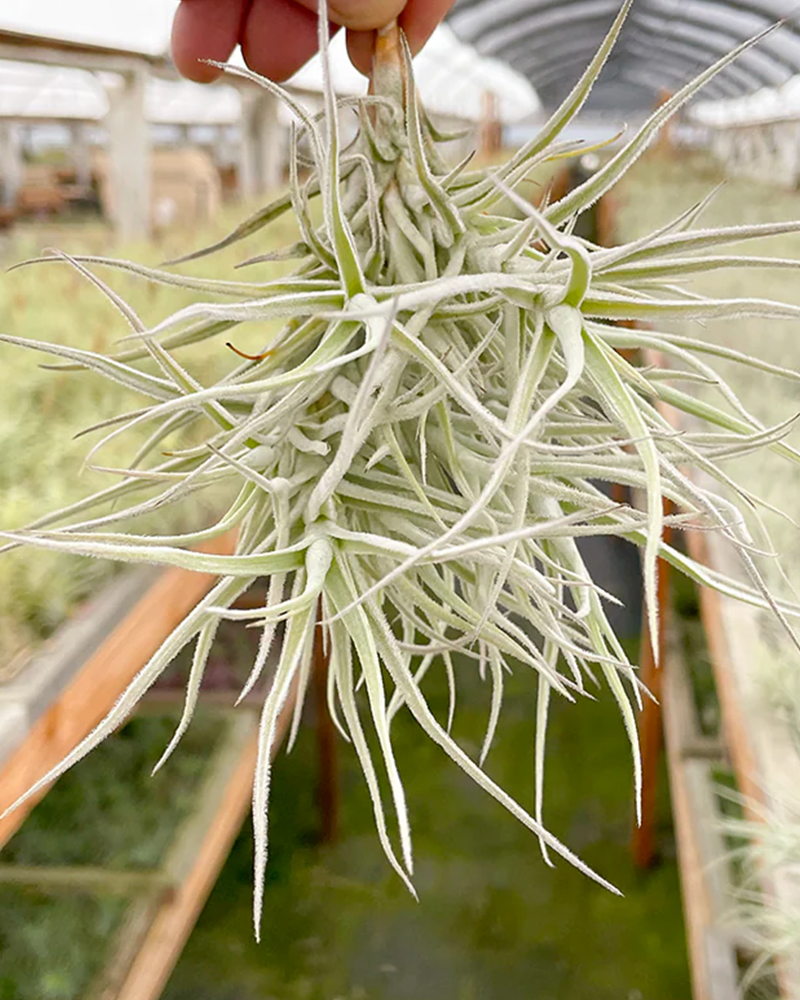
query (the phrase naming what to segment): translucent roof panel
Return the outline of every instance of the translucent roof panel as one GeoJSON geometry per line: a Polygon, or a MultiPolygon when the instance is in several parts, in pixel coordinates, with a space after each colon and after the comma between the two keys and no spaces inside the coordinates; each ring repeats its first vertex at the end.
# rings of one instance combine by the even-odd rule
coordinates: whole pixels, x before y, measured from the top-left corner
{"type": "Polygon", "coordinates": [[[34,64],[2,61],[0,65],[0,118],[39,119],[57,119],[86,121],[101,120],[108,110],[108,100],[102,84],[92,73],[77,69],[42,67],[34,64]]]}
{"type": "Polygon", "coordinates": [[[238,122],[241,116],[241,95],[234,87],[218,83],[211,86],[203,86],[180,80],[173,81],[154,78],[148,81],[146,97],[146,112],[148,120],[153,123],[166,124],[226,125],[238,122]]]}
{"type": "MultiPolygon", "coordinates": [[[[168,53],[171,22],[178,0],[138,0],[134,3],[113,2],[109,0],[0,0],[0,29],[156,55],[168,53]]],[[[527,78],[510,68],[504,60],[480,57],[472,48],[445,26],[437,30],[424,51],[416,60],[418,83],[423,100],[431,110],[475,120],[480,116],[484,90],[492,90],[498,99],[498,110],[504,120],[513,121],[530,114],[539,107],[537,97],[527,78]]],[[[342,37],[337,36],[332,44],[333,73],[336,90],[342,94],[364,93],[365,81],[350,64],[342,37]]],[[[300,71],[290,82],[296,87],[321,92],[322,76],[318,57],[300,71]]],[[[241,62],[241,56],[236,52],[232,61],[241,62]]]]}
{"type": "MultiPolygon", "coordinates": [[[[100,121],[106,116],[109,104],[106,88],[114,86],[118,79],[114,74],[102,73],[96,74],[73,68],[61,68],[0,60],[0,118],[31,120],[100,121]]],[[[237,123],[241,115],[241,96],[235,88],[220,83],[205,87],[185,81],[153,78],[148,80],[146,95],[146,117],[154,124],[224,125],[237,123]]]]}
{"type": "MultiPolygon", "coordinates": [[[[786,6],[779,0],[637,0],[587,107],[600,110],[621,111],[651,108],[662,91],[674,91],[737,44],[786,15],[786,6]]],[[[529,79],[544,104],[552,107],[565,97],[599,46],[619,8],[620,0],[457,0],[448,20],[455,33],[484,55],[502,59],[529,79]]],[[[800,70],[800,26],[788,22],[720,73],[707,87],[704,95],[710,99],[732,99],[765,87],[779,87],[800,70]]]]}
{"type": "Polygon", "coordinates": [[[800,75],[791,78],[779,88],[763,88],[750,94],[726,100],[708,101],[700,101],[692,108],[692,119],[699,124],[717,127],[756,124],[772,121],[791,120],[800,120],[800,75]]]}

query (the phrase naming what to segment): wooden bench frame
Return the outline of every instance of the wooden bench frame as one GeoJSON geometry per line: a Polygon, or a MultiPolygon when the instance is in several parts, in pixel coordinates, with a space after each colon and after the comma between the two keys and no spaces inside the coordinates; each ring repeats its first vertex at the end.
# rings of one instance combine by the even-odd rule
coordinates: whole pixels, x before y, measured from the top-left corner
{"type": "MultiPolygon", "coordinates": [[[[98,640],[91,614],[85,622],[67,623],[69,629],[77,629],[77,635],[70,633],[69,651],[59,645],[58,636],[44,653],[56,662],[48,664],[56,691],[59,685],[59,671],[72,674],[65,687],[39,715],[18,746],[0,765],[0,813],[11,805],[54,766],[104,718],[124,689],[163,641],[212,587],[216,578],[212,575],[171,568],[160,573],[110,631],[98,640]],[[76,671],[70,661],[74,655],[76,638],[80,649],[81,628],[86,638],[88,656],[76,671]]],[[[37,801],[46,793],[46,789],[0,820],[0,848],[13,835],[37,801]]],[[[201,550],[220,553],[232,551],[235,536],[229,534],[201,550]]]]}

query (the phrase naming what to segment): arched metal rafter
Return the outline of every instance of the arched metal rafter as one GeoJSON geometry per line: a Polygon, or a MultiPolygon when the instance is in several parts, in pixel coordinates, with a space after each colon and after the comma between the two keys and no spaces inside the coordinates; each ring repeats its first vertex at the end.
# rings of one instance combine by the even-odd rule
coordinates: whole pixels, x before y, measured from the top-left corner
{"type": "MultiPolygon", "coordinates": [[[[568,8],[582,7],[587,12],[599,6],[605,7],[610,23],[619,9],[619,0],[567,0],[561,3],[550,0],[459,0],[450,16],[454,29],[480,48],[499,49],[514,42],[521,34],[535,28],[537,23],[554,11],[561,12],[568,8]]],[[[738,19],[743,31],[738,33],[741,41],[787,15],[778,2],[771,3],[766,0],[727,0],[720,2],[713,0],[642,0],[631,9],[631,22],[645,12],[660,13],[673,19],[693,24],[704,23],[704,17],[697,18],[694,13],[708,7],[715,9],[717,25],[731,24],[731,17],[738,19]]],[[[783,33],[800,38],[800,25],[787,20],[782,29],[783,33]]]]}
{"type": "MultiPolygon", "coordinates": [[[[560,77],[570,74],[578,75],[594,53],[594,39],[585,37],[563,44],[552,42],[540,51],[531,53],[528,59],[517,63],[517,68],[526,75],[537,89],[560,77]]],[[[682,85],[712,62],[716,55],[705,50],[691,50],[686,47],[676,49],[667,42],[663,51],[659,48],[659,56],[666,54],[667,59],[660,59],[659,66],[670,65],[672,70],[666,80],[652,79],[647,91],[653,95],[666,85],[672,89],[682,85]]],[[[786,74],[779,79],[769,76],[765,77],[733,63],[715,78],[723,84],[711,82],[704,91],[707,97],[722,90],[726,96],[738,96],[770,83],[782,82],[786,74]]],[[[652,48],[638,44],[635,36],[631,36],[626,52],[605,72],[614,74],[625,64],[629,52],[636,56],[652,54],[652,48]]],[[[607,77],[601,77],[598,87],[602,86],[607,77]]]]}
{"type": "MultiPolygon", "coordinates": [[[[666,57],[633,51],[620,63],[619,70],[620,79],[631,80],[631,69],[637,69],[637,84],[650,95],[650,105],[660,90],[673,91],[678,90],[692,74],[681,68],[668,54],[666,57]]],[[[705,87],[703,92],[706,99],[735,98],[749,91],[733,78],[727,78],[720,74],[705,87]]]]}
{"type": "MultiPolygon", "coordinates": [[[[653,47],[651,37],[645,33],[631,32],[626,40],[625,49],[618,62],[622,65],[629,53],[645,57],[652,55],[667,56],[675,62],[676,70],[683,70],[683,83],[687,81],[710,65],[727,50],[708,45],[701,39],[694,41],[687,39],[677,40],[670,38],[661,39],[657,48],[653,47]]],[[[753,91],[763,86],[777,86],[784,82],[792,72],[782,64],[774,64],[766,60],[749,61],[741,60],[728,65],[720,75],[726,78],[734,78],[740,81],[745,92],[753,91]]]]}
{"type": "MultiPolygon", "coordinates": [[[[724,30],[727,24],[719,19],[719,12],[725,6],[710,0],[694,0],[699,9],[698,19],[691,24],[667,17],[656,8],[641,8],[636,18],[632,15],[619,40],[616,52],[611,55],[612,62],[624,51],[628,35],[639,27],[653,29],[653,46],[656,47],[663,36],[675,37],[677,31],[682,38],[692,34],[696,40],[708,42],[709,52],[715,59],[759,30],[766,22],[749,23],[744,30],[734,33],[724,30]]],[[[568,0],[533,22],[520,24],[512,40],[498,49],[490,34],[478,43],[482,53],[500,56],[514,65],[525,57],[526,51],[540,39],[560,33],[571,35],[577,26],[588,23],[594,33],[595,49],[610,22],[607,6],[602,0],[568,0]],[[581,13],[580,21],[574,20],[580,9],[581,13]]],[[[778,63],[793,73],[800,65],[800,37],[778,31],[741,56],[740,62],[778,63]]]]}
{"type": "MultiPolygon", "coordinates": [[[[594,53],[596,40],[594,36],[585,34],[562,42],[558,37],[541,39],[526,52],[524,57],[518,56],[515,62],[517,69],[529,78],[535,86],[539,85],[542,76],[554,64],[558,64],[567,57],[579,56],[581,65],[585,65],[594,53]]],[[[669,53],[683,71],[685,82],[711,64],[721,54],[715,48],[687,43],[679,45],[668,39],[660,44],[656,51],[669,53]]],[[[742,62],[731,65],[721,72],[722,78],[737,81],[739,93],[748,92],[765,85],[772,85],[786,80],[786,70],[781,73],[768,62],[759,65],[742,62]]],[[[612,67],[622,64],[628,52],[634,49],[637,55],[641,54],[643,44],[648,45],[646,36],[640,36],[638,31],[630,31],[624,51],[612,67]]],[[[656,83],[654,90],[660,89],[656,83]]]]}
{"type": "Polygon", "coordinates": [[[563,9],[557,13],[551,23],[539,25],[534,33],[520,33],[513,42],[504,47],[502,54],[503,59],[516,66],[523,62],[534,51],[553,44],[555,39],[562,38],[566,41],[579,37],[588,41],[590,49],[594,52],[598,46],[598,37],[602,38],[611,23],[606,10],[588,16],[583,14],[577,22],[568,7],[579,8],[580,0],[573,4],[565,4],[563,9]]]}
{"type": "Polygon", "coordinates": [[[519,43],[553,27],[560,28],[566,33],[577,24],[585,19],[591,19],[599,25],[597,46],[619,10],[618,0],[564,0],[558,3],[546,3],[536,0],[535,4],[527,8],[527,13],[516,21],[494,18],[473,37],[467,38],[483,54],[505,58],[508,51],[517,47],[519,43]]]}
{"type": "MultiPolygon", "coordinates": [[[[568,91],[600,43],[618,9],[617,0],[458,0],[449,18],[455,31],[485,54],[503,59],[530,79],[546,105],[561,99],[568,91]]],[[[625,102],[629,108],[637,96],[642,109],[658,89],[678,87],[741,41],[784,16],[779,0],[639,0],[633,8],[595,93],[612,86],[617,89],[631,78],[627,67],[642,65],[642,43],[649,43],[652,51],[646,56],[652,79],[647,89],[629,82],[632,91],[625,102]]],[[[738,96],[763,86],[776,86],[800,70],[800,24],[787,22],[725,70],[704,92],[705,96],[738,96]]]]}
{"type": "MultiPolygon", "coordinates": [[[[657,95],[661,89],[676,89],[686,81],[687,73],[679,68],[671,60],[654,57],[648,60],[650,68],[649,75],[640,81],[640,89],[644,98],[637,104],[643,109],[651,109],[657,95]]],[[[578,73],[585,64],[586,59],[576,58],[562,63],[554,62],[548,68],[544,68],[531,78],[541,97],[543,91],[549,91],[555,81],[559,81],[565,73],[573,72],[578,73]]],[[[704,91],[705,96],[710,99],[741,96],[746,91],[741,84],[721,74],[708,84],[704,91]]],[[[619,80],[626,68],[627,59],[616,66],[615,80],[619,80]]],[[[560,96],[562,88],[556,88],[555,93],[560,96]]]]}
{"type": "MultiPolygon", "coordinates": [[[[658,31],[672,33],[679,28],[686,32],[692,32],[698,38],[713,34],[726,37],[728,50],[775,23],[777,19],[749,6],[723,0],[646,0],[638,6],[634,5],[621,41],[629,27],[641,23],[647,23],[658,31]]],[[[795,71],[800,67],[800,27],[787,21],[780,29],[773,32],[745,54],[762,53],[775,60],[784,62],[795,71]]]]}
{"type": "MultiPolygon", "coordinates": [[[[628,86],[635,86],[637,90],[642,91],[647,94],[653,94],[652,88],[653,68],[663,77],[663,82],[666,89],[676,89],[679,83],[674,66],[669,63],[659,63],[653,64],[652,60],[631,59],[621,68],[621,78],[628,86]],[[671,76],[673,80],[673,87],[669,86],[671,76]]],[[[741,97],[743,92],[733,85],[717,78],[704,92],[706,99],[727,99],[741,97]]]]}

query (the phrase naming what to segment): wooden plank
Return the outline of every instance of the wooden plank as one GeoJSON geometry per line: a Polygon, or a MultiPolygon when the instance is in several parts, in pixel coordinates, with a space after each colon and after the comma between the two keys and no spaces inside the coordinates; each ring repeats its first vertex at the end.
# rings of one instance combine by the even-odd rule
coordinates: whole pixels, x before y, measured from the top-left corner
{"type": "MultiPolygon", "coordinates": [[[[694,1000],[735,1000],[740,996],[734,948],[730,935],[716,927],[714,911],[720,906],[719,870],[714,874],[711,887],[705,875],[709,854],[723,850],[723,844],[711,845],[708,838],[719,837],[704,805],[710,783],[708,756],[714,743],[702,738],[697,729],[689,678],[682,656],[671,642],[669,662],[661,682],[665,733],[674,821],[678,840],[678,855],[687,938],[690,953],[694,1000]],[[698,815],[705,816],[705,827],[698,815]]],[[[754,791],[757,778],[756,759],[748,735],[743,698],[728,666],[730,658],[718,594],[700,587],[701,609],[722,709],[724,731],[742,789],[754,791]]],[[[597,204],[597,242],[610,247],[616,242],[616,202],[607,195],[597,204]]],[[[706,533],[687,532],[689,552],[697,561],[710,566],[706,533]]],[[[656,351],[642,351],[644,364],[663,366],[663,359],[656,351]]],[[[659,410],[675,428],[681,423],[674,409],[659,404],[659,410]]]]}
{"type": "MultiPolygon", "coordinates": [[[[740,789],[745,795],[757,801],[763,801],[764,793],[762,779],[753,744],[748,731],[747,715],[740,678],[731,661],[731,649],[727,636],[720,594],[702,586],[699,590],[700,606],[720,707],[723,730],[740,789]]],[[[687,547],[692,558],[703,565],[721,569],[708,547],[714,543],[708,532],[687,532],[687,547]]],[[[754,626],[752,610],[737,603],[736,612],[754,626]]]]}
{"type": "Polygon", "coordinates": [[[169,67],[169,60],[162,55],[154,55],[139,51],[53,37],[48,37],[2,28],[0,32],[0,49],[3,53],[3,58],[11,58],[18,61],[34,62],[39,61],[51,63],[58,59],[66,60],[54,63],[61,66],[73,65],[83,69],[97,68],[120,72],[126,71],[133,66],[143,64],[169,67]],[[12,55],[5,56],[6,46],[12,55]],[[42,57],[43,53],[47,53],[47,58],[42,57]]]}
{"type": "MultiPolygon", "coordinates": [[[[753,664],[759,656],[770,655],[763,647],[758,610],[705,587],[699,587],[700,606],[720,707],[724,741],[734,769],[739,789],[748,800],[766,804],[778,815],[783,814],[793,822],[797,790],[800,785],[800,767],[792,734],[787,724],[766,703],[753,664]]],[[[733,578],[743,579],[741,564],[731,544],[718,532],[690,531],[686,533],[688,553],[698,562],[733,578]]],[[[777,904],[795,912],[800,904],[800,893],[791,868],[788,864],[784,869],[762,877],[762,888],[777,904]]],[[[800,998],[800,959],[799,955],[781,960],[776,969],[782,996],[800,998]]],[[[718,485],[700,470],[693,470],[693,477],[701,486],[713,489],[718,485]]],[[[666,410],[671,422],[676,428],[687,421],[666,410]]],[[[746,806],[745,810],[751,820],[762,820],[764,816],[746,806]]],[[[658,359],[654,354],[646,358],[649,364],[658,359]]]]}
{"type": "MultiPolygon", "coordinates": [[[[771,655],[763,646],[757,610],[702,587],[700,602],[721,709],[722,724],[740,791],[755,803],[765,804],[780,821],[796,822],[797,790],[800,786],[800,765],[791,728],[766,702],[752,665],[760,657],[771,655]]],[[[689,535],[689,551],[693,558],[729,576],[741,578],[741,570],[732,547],[720,535],[696,532],[689,535]]],[[[763,890],[778,909],[795,913],[800,906],[800,890],[791,864],[787,863],[761,878],[763,890]]],[[[781,993],[785,997],[800,998],[800,955],[785,956],[775,965],[781,993]]],[[[748,808],[745,800],[745,810],[750,819],[763,821],[763,814],[748,808]]]]}
{"type": "Polygon", "coordinates": [[[123,927],[118,931],[112,955],[106,966],[89,991],[87,1000],[114,1000],[127,981],[165,907],[171,906],[184,888],[185,883],[197,862],[210,829],[217,819],[220,809],[228,807],[229,785],[234,784],[243,761],[253,761],[252,748],[256,733],[255,713],[251,710],[235,711],[229,708],[219,714],[228,721],[222,741],[213,752],[193,811],[181,824],[170,843],[168,851],[158,872],[159,882],[148,895],[135,900],[123,927]]]}
{"type": "Polygon", "coordinates": [[[710,996],[712,1000],[741,1000],[742,994],[739,984],[738,968],[736,961],[735,944],[727,931],[717,928],[711,928],[706,931],[706,957],[709,974],[710,996]]]}
{"type": "Polygon", "coordinates": [[[77,891],[128,896],[167,891],[173,884],[168,874],[160,871],[147,870],[135,871],[118,871],[92,866],[26,866],[11,864],[0,864],[0,884],[10,884],[42,887],[48,891],[55,890],[77,891]]]}
{"type": "MultiPolygon", "coordinates": [[[[172,896],[161,906],[121,987],[113,993],[102,994],[99,1000],[157,1000],[165,985],[225,860],[250,804],[258,739],[254,733],[245,743],[233,772],[229,774],[221,795],[217,797],[213,818],[205,833],[184,880],[172,896]]],[[[292,717],[296,696],[296,685],[291,692],[276,726],[275,748],[282,741],[292,717]]],[[[176,853],[186,850],[185,843],[176,847],[176,853]]],[[[190,830],[186,836],[190,840],[197,832],[190,830]]]]}
{"type": "MultiPolygon", "coordinates": [[[[199,804],[178,832],[163,862],[163,871],[173,886],[178,887],[189,877],[200,849],[210,829],[218,818],[220,804],[228,793],[232,777],[240,767],[243,756],[248,754],[253,747],[258,714],[251,709],[228,709],[222,714],[231,720],[230,728],[222,745],[216,751],[212,765],[203,784],[199,804]]],[[[252,790],[252,772],[248,786],[252,790]]],[[[254,767],[255,756],[251,759],[254,767]]]]}
{"type": "MultiPolygon", "coordinates": [[[[91,656],[62,694],[35,723],[22,744],[5,762],[0,773],[0,812],[7,808],[63,758],[106,715],[124,689],[165,638],[212,587],[217,577],[181,569],[171,568],[161,574],[153,585],[91,656]]],[[[0,847],[6,842],[19,827],[35,803],[46,793],[46,789],[0,821],[0,847]]],[[[223,552],[232,551],[235,535],[231,532],[211,544],[201,547],[203,551],[223,552]]]]}
{"type": "Polygon", "coordinates": [[[0,710],[15,712],[19,719],[17,730],[0,734],[0,769],[10,754],[23,743],[28,731],[36,721],[56,700],[83,668],[86,662],[102,645],[110,634],[124,619],[131,609],[153,585],[159,574],[158,568],[141,566],[123,573],[103,585],[96,594],[76,608],[51,637],[35,649],[19,655],[0,672],[0,710]]]}
{"type": "Polygon", "coordinates": [[[681,892],[694,1000],[738,1000],[735,950],[729,937],[720,931],[720,923],[725,911],[725,891],[720,882],[725,870],[717,863],[724,852],[715,824],[709,761],[688,758],[684,753],[683,738],[691,729],[691,719],[686,716],[686,700],[682,688],[688,681],[685,664],[672,636],[668,645],[662,685],[664,708],[664,730],[681,885],[681,892]]]}
{"type": "Polygon", "coordinates": [[[114,1000],[115,991],[124,980],[134,962],[142,944],[161,907],[162,897],[155,894],[150,896],[136,899],[131,906],[115,936],[112,957],[83,1000],[114,1000]]]}

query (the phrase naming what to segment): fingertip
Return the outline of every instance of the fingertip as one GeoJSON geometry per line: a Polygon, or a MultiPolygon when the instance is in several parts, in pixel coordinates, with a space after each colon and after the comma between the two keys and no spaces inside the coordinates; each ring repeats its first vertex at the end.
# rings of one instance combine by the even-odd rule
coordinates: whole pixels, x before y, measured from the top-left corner
{"type": "Polygon", "coordinates": [[[355,68],[364,76],[369,77],[371,73],[372,62],[375,40],[375,31],[361,31],[347,30],[347,48],[350,59],[355,68]]]}
{"type": "MultiPolygon", "coordinates": [[[[408,0],[398,17],[399,24],[406,36],[412,55],[418,54],[454,3],[454,0],[408,0]]],[[[370,76],[375,42],[375,31],[348,29],[347,36],[348,53],[355,68],[365,76],[370,76]]],[[[340,2],[339,7],[344,5],[340,2]]]]}
{"type": "Polygon", "coordinates": [[[172,50],[172,57],[174,65],[182,77],[191,81],[202,84],[211,83],[218,79],[222,74],[222,70],[203,62],[201,58],[180,48],[180,46],[173,43],[172,50]]]}
{"type": "MultiPolygon", "coordinates": [[[[407,0],[329,0],[328,13],[331,21],[349,29],[361,32],[379,29],[398,17],[407,0]]],[[[292,0],[317,16],[318,0],[292,0]]]]}
{"type": "MultiPolygon", "coordinates": [[[[317,15],[297,4],[296,0],[254,0],[248,12],[241,36],[242,53],[248,66],[255,72],[277,82],[285,81],[297,72],[318,50],[317,15]]],[[[337,28],[332,25],[332,34],[337,28]]]]}
{"type": "MultiPolygon", "coordinates": [[[[333,0],[330,4],[330,16],[334,21],[359,32],[370,32],[382,27],[399,16],[405,4],[405,0],[351,0],[333,0]]],[[[311,3],[316,7],[316,0],[300,0],[302,4],[311,3]]]]}
{"type": "Polygon", "coordinates": [[[399,16],[398,21],[406,36],[412,55],[418,54],[453,5],[454,0],[408,0],[405,7],[399,16]]]}
{"type": "Polygon", "coordinates": [[[181,75],[196,82],[208,84],[222,75],[220,70],[201,61],[207,59],[223,62],[229,59],[237,43],[245,0],[226,2],[219,0],[182,0],[175,14],[171,35],[171,50],[173,62],[181,75]]]}

